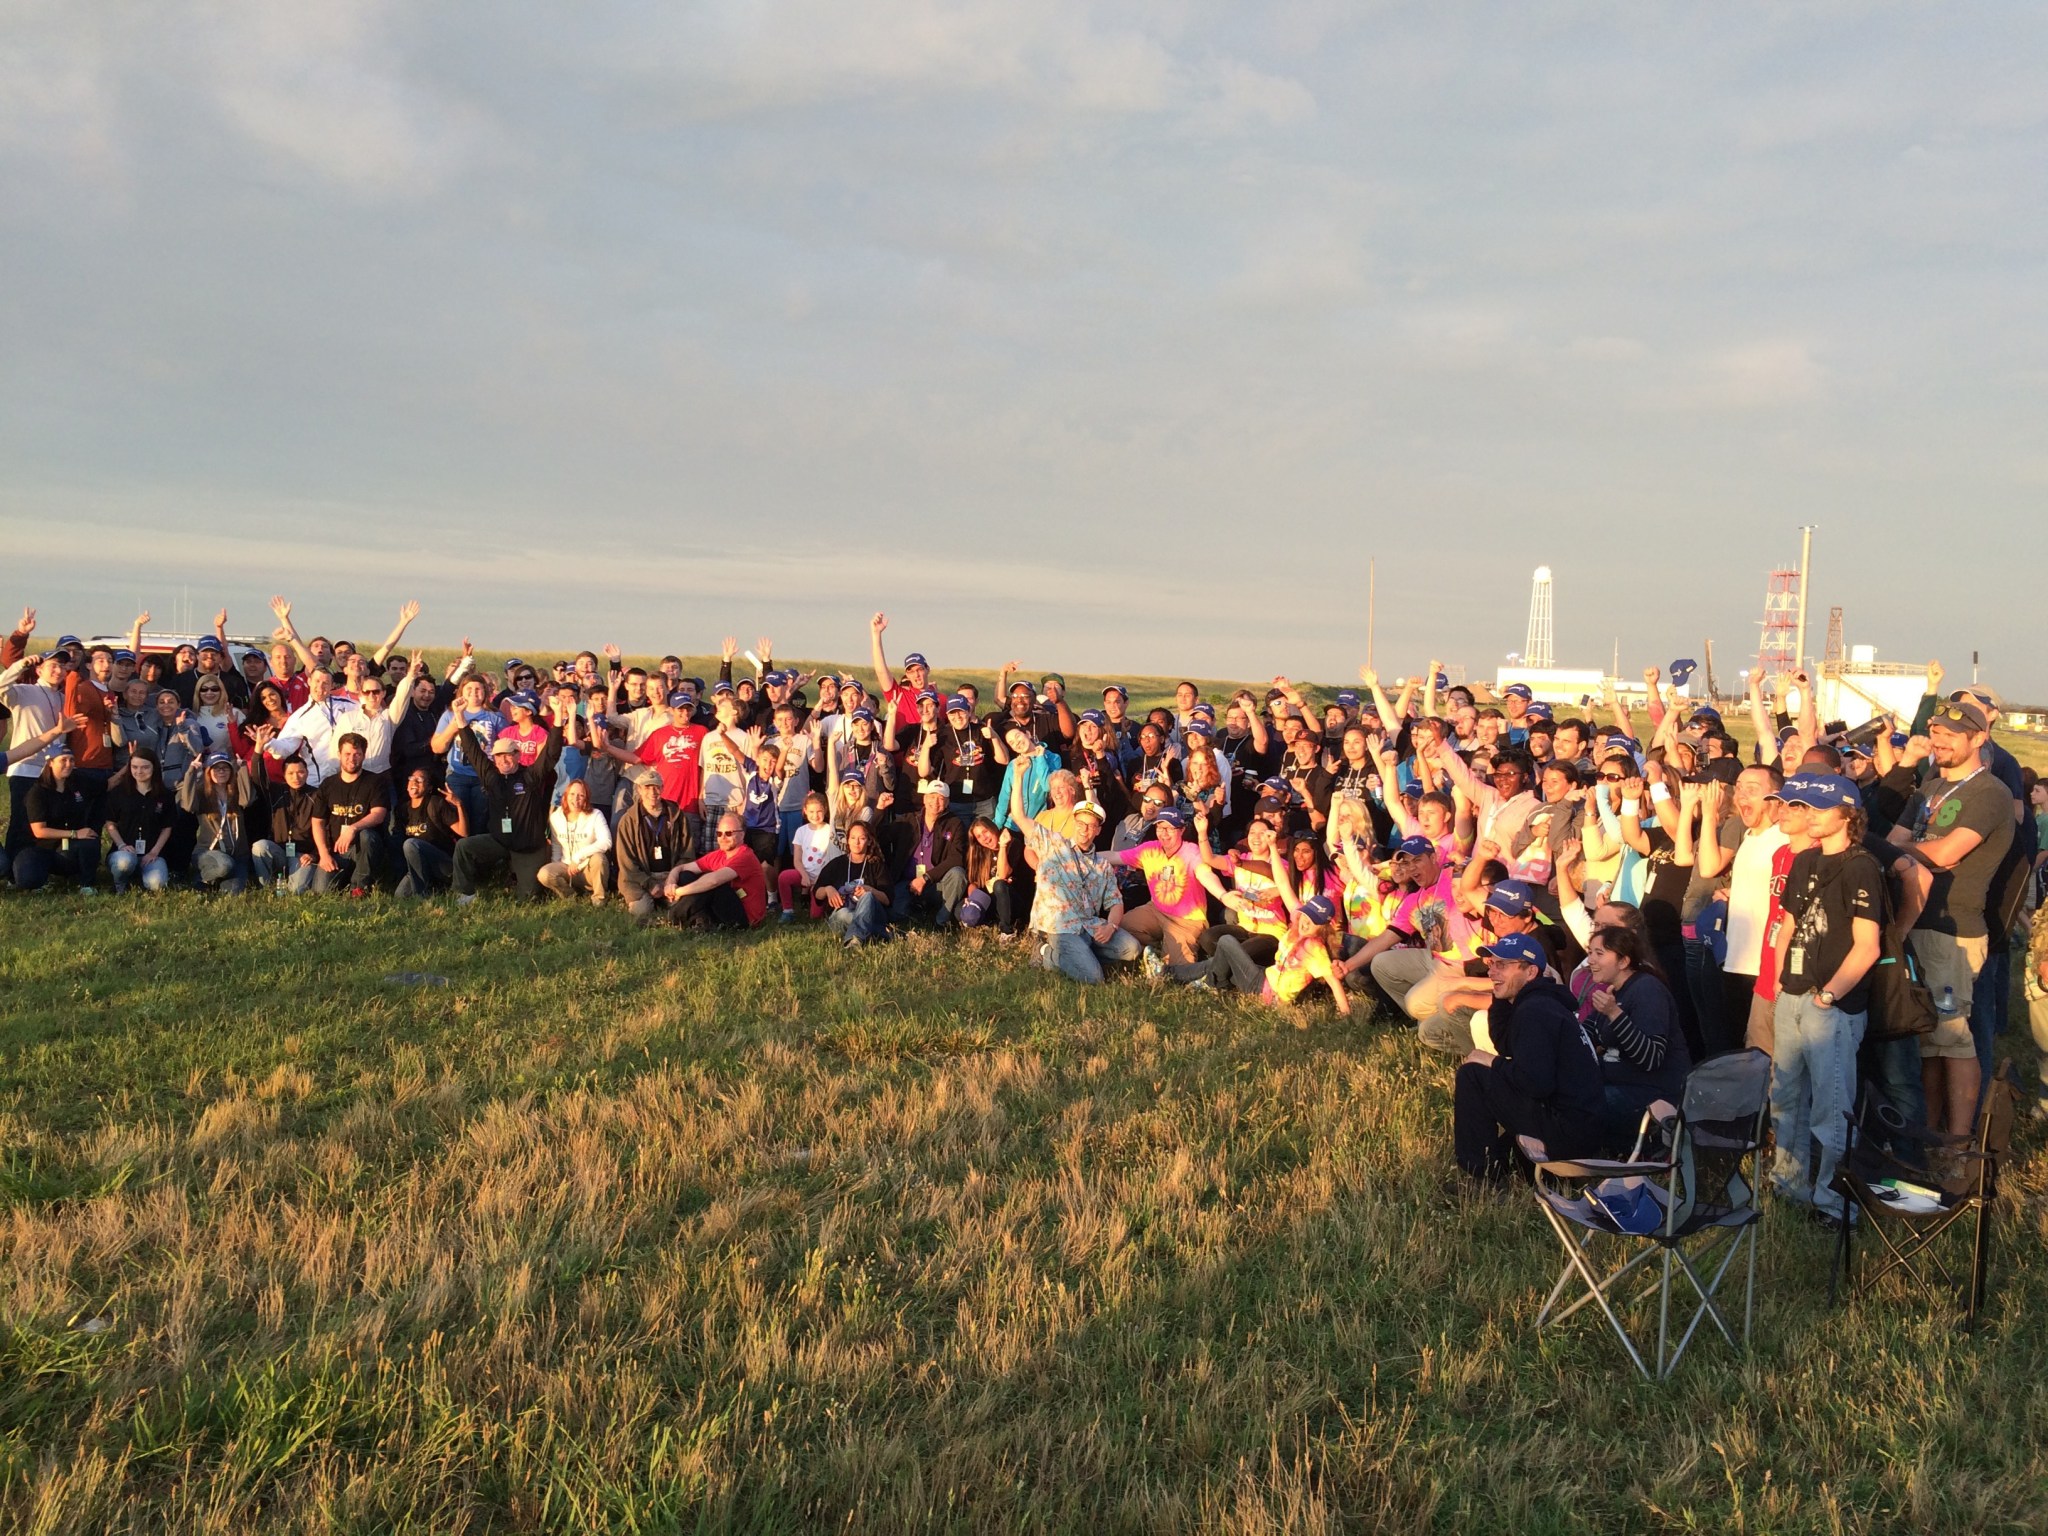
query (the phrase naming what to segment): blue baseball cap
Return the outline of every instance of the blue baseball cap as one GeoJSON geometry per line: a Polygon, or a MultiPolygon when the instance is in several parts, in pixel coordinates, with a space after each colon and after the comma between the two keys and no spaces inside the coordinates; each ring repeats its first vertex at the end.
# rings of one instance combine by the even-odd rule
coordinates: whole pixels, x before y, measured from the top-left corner
{"type": "Polygon", "coordinates": [[[936,689],[926,688],[915,694],[915,702],[921,704],[928,700],[936,703],[940,701],[941,696],[936,689]]]}
{"type": "Polygon", "coordinates": [[[1696,660],[1689,658],[1681,658],[1672,662],[1667,670],[1673,686],[1683,687],[1699,666],[1696,660]]]}
{"type": "Polygon", "coordinates": [[[678,689],[670,693],[667,697],[667,704],[671,707],[682,707],[694,704],[696,696],[688,690],[678,689]]]}
{"type": "Polygon", "coordinates": [[[1529,685],[1522,683],[1514,683],[1507,686],[1503,691],[1503,697],[1515,697],[1527,701],[1533,701],[1533,690],[1529,685]]]}
{"type": "Polygon", "coordinates": [[[1723,717],[1717,709],[1710,705],[1700,705],[1692,711],[1691,720],[1710,719],[1717,724],[1722,724],[1723,717]]]}
{"type": "Polygon", "coordinates": [[[227,752],[215,751],[208,754],[205,759],[206,767],[210,769],[219,766],[234,767],[234,760],[227,752]]]}
{"type": "Polygon", "coordinates": [[[1543,948],[1535,939],[1524,933],[1502,937],[1479,948],[1478,953],[1483,958],[1526,963],[1540,970],[1548,966],[1548,958],[1543,948]]]}
{"type": "MultiPolygon", "coordinates": [[[[196,649],[201,652],[225,653],[225,648],[219,639],[210,635],[201,638],[198,642],[196,649]]],[[[77,644],[77,640],[68,638],[62,643],[69,644],[77,644]]]]}
{"type": "Polygon", "coordinates": [[[1161,809],[1155,814],[1154,822],[1171,826],[1177,829],[1185,829],[1188,824],[1188,818],[1185,812],[1176,807],[1169,806],[1161,809]]]}
{"type": "Polygon", "coordinates": [[[925,656],[919,652],[911,652],[904,659],[904,664],[906,668],[914,666],[930,668],[925,656]]]}
{"type": "Polygon", "coordinates": [[[1104,712],[1098,709],[1089,709],[1081,712],[1076,718],[1081,722],[1089,722],[1101,727],[1106,727],[1108,723],[1108,717],[1104,712]]]}
{"type": "Polygon", "coordinates": [[[1862,805],[1860,792],[1854,782],[1845,775],[1825,774],[1797,775],[1786,781],[1778,795],[1781,800],[1813,809],[1860,809],[1862,805]]]}
{"type": "Polygon", "coordinates": [[[535,713],[540,711],[540,697],[532,690],[521,689],[507,694],[503,702],[509,707],[519,707],[535,713]]]}
{"type": "Polygon", "coordinates": [[[1891,734],[1890,740],[1892,747],[1896,750],[1903,750],[1908,744],[1910,739],[1905,731],[1896,731],[1891,734]]]}
{"type": "Polygon", "coordinates": [[[711,686],[710,692],[714,696],[722,694],[736,695],[734,684],[721,680],[711,686]]]}
{"type": "Polygon", "coordinates": [[[865,774],[862,769],[855,767],[849,767],[841,771],[838,781],[842,784],[865,782],[865,774]]]}
{"type": "Polygon", "coordinates": [[[1394,847],[1392,853],[1396,856],[1421,857],[1425,856],[1434,857],[1439,853],[1436,843],[1428,837],[1418,834],[1403,837],[1394,847]]]}
{"type": "Polygon", "coordinates": [[[1105,698],[1112,692],[1123,699],[1128,700],[1128,689],[1120,683],[1112,683],[1105,686],[1102,691],[1105,698]]]}
{"type": "Polygon", "coordinates": [[[945,708],[949,713],[957,711],[971,714],[972,710],[968,701],[963,695],[955,694],[947,697],[945,701],[945,708]]]}
{"type": "Polygon", "coordinates": [[[115,649],[112,653],[112,660],[119,662],[127,662],[132,663],[136,661],[136,654],[131,650],[124,647],[115,649]]]}
{"type": "Polygon", "coordinates": [[[1335,696],[1335,701],[1338,705],[1348,708],[1356,708],[1360,702],[1360,696],[1355,690],[1339,690],[1335,696]]]}
{"type": "Polygon", "coordinates": [[[1526,718],[1549,721],[1554,721],[1554,712],[1552,706],[1547,703],[1538,701],[1530,703],[1525,712],[1526,718]]]}
{"type": "Polygon", "coordinates": [[[1300,903],[1298,910],[1301,916],[1306,917],[1319,926],[1333,921],[1336,914],[1335,904],[1325,895],[1317,894],[1300,903]]]}
{"type": "Polygon", "coordinates": [[[58,642],[59,647],[68,648],[80,646],[82,642],[76,635],[67,633],[60,636],[58,642]]]}
{"type": "Polygon", "coordinates": [[[1528,916],[1535,908],[1534,893],[1529,885],[1519,880],[1510,879],[1497,882],[1490,891],[1485,905],[1511,917],[1528,916]]]}
{"type": "Polygon", "coordinates": [[[1205,701],[1199,701],[1189,709],[1190,717],[1203,717],[1213,721],[1216,717],[1216,711],[1214,706],[1205,701]]]}
{"type": "Polygon", "coordinates": [[[760,679],[761,684],[766,687],[780,686],[785,680],[785,674],[778,669],[764,672],[760,679]]]}
{"type": "Polygon", "coordinates": [[[877,718],[874,712],[869,708],[862,706],[850,712],[849,719],[854,720],[863,720],[871,724],[876,723],[877,718]]]}

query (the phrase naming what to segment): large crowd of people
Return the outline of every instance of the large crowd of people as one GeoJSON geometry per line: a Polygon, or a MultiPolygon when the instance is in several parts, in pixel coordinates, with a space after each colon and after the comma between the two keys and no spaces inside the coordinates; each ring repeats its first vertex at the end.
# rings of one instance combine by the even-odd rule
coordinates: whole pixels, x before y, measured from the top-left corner
{"type": "Polygon", "coordinates": [[[1746,748],[1712,703],[1691,703],[1652,670],[1634,709],[1612,689],[1564,714],[1515,685],[1499,694],[1450,685],[1439,665],[1387,683],[1371,670],[1317,708],[1288,678],[1212,700],[1184,681],[1162,705],[1135,713],[1121,685],[1075,701],[1060,676],[1004,667],[989,700],[968,682],[945,687],[923,654],[887,659],[885,614],[870,620],[871,676],[777,668],[765,639],[737,676],[733,639],[709,685],[671,655],[651,669],[626,665],[616,645],[485,673],[468,644],[441,676],[400,645],[418,604],[374,650],[301,634],[282,597],[268,648],[231,645],[225,610],[195,644],[153,648],[141,613],[122,642],[40,644],[29,608],[0,652],[9,767],[4,872],[15,888],[417,899],[490,893],[617,904],[639,921],[718,930],[820,922],[851,948],[917,928],[985,934],[1082,985],[1122,972],[1155,985],[1225,991],[1283,1008],[1366,999],[1456,1061],[1453,1126],[1460,1168],[1481,1181],[1508,1177],[1524,1135],[1562,1157],[1626,1149],[1649,1103],[1675,1098],[1692,1063],[1746,1045],[1771,1052],[1777,1189],[1826,1221],[1843,1219],[1832,1177],[1858,1083],[1870,1083],[1909,1128],[1967,1131],[2007,1014],[2012,949],[2021,949],[2035,1042],[2048,1059],[2048,918],[2025,932],[2048,797],[1992,737],[2002,701],[1984,686],[1945,691],[1935,665],[1918,716],[1850,729],[1817,719],[1805,676],[1750,679],[1746,748]],[[1880,966],[1908,956],[1938,1006],[1932,1033],[1909,1033],[1873,1002],[1880,966]]]}

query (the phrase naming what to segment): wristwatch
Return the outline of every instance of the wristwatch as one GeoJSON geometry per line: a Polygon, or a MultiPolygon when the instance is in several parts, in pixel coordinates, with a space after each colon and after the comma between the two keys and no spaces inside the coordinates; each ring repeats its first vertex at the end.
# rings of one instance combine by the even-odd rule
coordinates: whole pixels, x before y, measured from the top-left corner
{"type": "Polygon", "coordinates": [[[1836,999],[1832,993],[1823,987],[1817,990],[1814,995],[1815,1000],[1820,1007],[1831,1009],[1836,1006],[1836,999]]]}

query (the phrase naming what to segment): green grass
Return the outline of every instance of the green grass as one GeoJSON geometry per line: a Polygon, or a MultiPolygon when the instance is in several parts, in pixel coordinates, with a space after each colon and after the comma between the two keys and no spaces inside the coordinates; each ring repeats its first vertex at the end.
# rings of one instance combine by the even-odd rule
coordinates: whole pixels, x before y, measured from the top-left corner
{"type": "Polygon", "coordinates": [[[1121,983],[1085,991],[1025,967],[1012,949],[918,938],[848,956],[807,928],[733,942],[645,932],[587,908],[50,898],[1,902],[11,935],[0,962],[0,1528],[12,1531],[1327,1530],[2039,1530],[2048,1524],[2048,1292],[2040,1131],[2025,1130],[1986,1325],[1974,1338],[1895,1291],[1848,1311],[1826,1306],[1827,1240],[1779,1211],[1766,1221],[1757,1341],[1748,1359],[1701,1341],[1670,1384],[1644,1386],[1593,1318],[1531,1336],[1557,1254],[1533,1207],[1446,1197],[1449,1066],[1385,1024],[1121,983]],[[397,972],[441,973],[448,987],[391,986],[397,972]]]}

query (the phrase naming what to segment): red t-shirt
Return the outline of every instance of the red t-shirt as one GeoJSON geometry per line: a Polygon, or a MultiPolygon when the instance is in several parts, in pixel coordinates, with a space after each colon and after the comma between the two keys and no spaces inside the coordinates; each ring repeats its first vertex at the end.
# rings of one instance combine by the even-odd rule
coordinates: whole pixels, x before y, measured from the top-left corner
{"type": "Polygon", "coordinates": [[[742,844],[729,853],[719,848],[703,855],[696,861],[701,870],[708,872],[730,867],[737,871],[734,883],[739,890],[750,926],[762,924],[766,915],[767,886],[765,871],[753,851],[742,844]]]}
{"type": "Polygon", "coordinates": [[[680,727],[669,725],[658,728],[647,737],[639,750],[640,763],[654,766],[662,776],[663,798],[687,812],[701,813],[701,793],[702,771],[700,748],[709,731],[708,727],[690,724],[680,727]]]}
{"type": "Polygon", "coordinates": [[[1757,997],[1774,1002],[1777,996],[1780,959],[1776,952],[1774,940],[1779,922],[1783,915],[1782,897],[1792,863],[1796,857],[1795,849],[1788,843],[1773,852],[1768,915],[1764,930],[1765,935],[1755,990],[1757,997]]]}
{"type": "Polygon", "coordinates": [[[280,688],[285,697],[288,711],[295,711],[306,703],[310,695],[306,674],[302,672],[295,672],[286,678],[273,674],[264,679],[280,688]]]}

